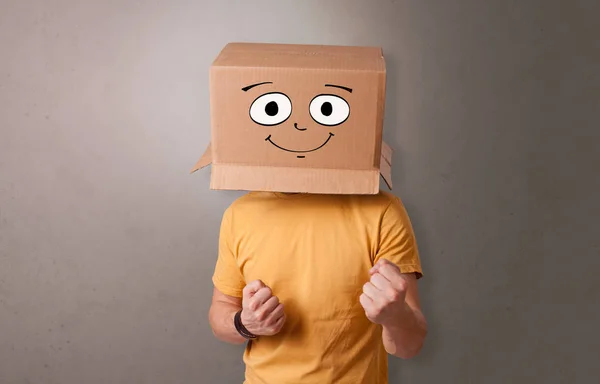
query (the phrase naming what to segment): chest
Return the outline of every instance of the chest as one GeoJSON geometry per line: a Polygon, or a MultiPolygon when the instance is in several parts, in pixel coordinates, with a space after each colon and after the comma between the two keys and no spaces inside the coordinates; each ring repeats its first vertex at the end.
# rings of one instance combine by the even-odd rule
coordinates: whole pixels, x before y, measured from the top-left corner
{"type": "Polygon", "coordinates": [[[273,212],[264,212],[253,224],[241,229],[235,234],[237,259],[246,281],[261,279],[285,303],[286,307],[313,308],[313,314],[337,312],[339,316],[360,309],[358,298],[362,291],[362,286],[369,278],[369,272],[376,249],[375,224],[342,210],[330,209],[316,215],[312,212],[300,210],[283,215],[273,212]]]}

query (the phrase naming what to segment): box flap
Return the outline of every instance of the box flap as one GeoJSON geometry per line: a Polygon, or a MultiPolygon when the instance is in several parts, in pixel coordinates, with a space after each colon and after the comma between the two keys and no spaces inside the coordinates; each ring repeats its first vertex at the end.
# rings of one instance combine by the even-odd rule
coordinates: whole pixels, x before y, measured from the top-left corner
{"type": "Polygon", "coordinates": [[[211,144],[210,142],[207,148],[202,156],[195,165],[190,172],[190,173],[194,173],[194,172],[211,164],[212,160],[212,151],[211,144]]]}
{"type": "Polygon", "coordinates": [[[377,169],[365,170],[315,169],[292,167],[281,167],[228,164],[219,164],[212,164],[211,175],[211,189],[222,190],[241,190],[300,193],[333,194],[377,194],[379,190],[379,179],[380,175],[377,169]]]}
{"type": "Polygon", "coordinates": [[[383,142],[381,152],[380,173],[384,181],[390,190],[392,189],[392,180],[391,176],[392,176],[391,170],[393,150],[387,143],[383,142]]]}

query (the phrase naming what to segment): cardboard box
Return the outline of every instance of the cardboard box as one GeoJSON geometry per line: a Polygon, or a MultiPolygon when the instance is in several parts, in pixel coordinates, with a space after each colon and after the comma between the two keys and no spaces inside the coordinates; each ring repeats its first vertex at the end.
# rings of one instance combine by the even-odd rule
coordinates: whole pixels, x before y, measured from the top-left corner
{"type": "Polygon", "coordinates": [[[212,164],[210,189],[340,194],[375,194],[379,192],[379,174],[391,189],[391,148],[382,142],[386,79],[385,62],[381,48],[279,44],[231,43],[227,44],[210,67],[211,144],[191,172],[212,164]]]}

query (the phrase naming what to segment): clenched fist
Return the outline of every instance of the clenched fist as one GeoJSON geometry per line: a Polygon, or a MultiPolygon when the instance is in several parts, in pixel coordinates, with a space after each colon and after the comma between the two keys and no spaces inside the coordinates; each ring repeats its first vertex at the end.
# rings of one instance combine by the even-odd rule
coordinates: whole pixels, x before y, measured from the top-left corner
{"type": "Polygon", "coordinates": [[[373,267],[370,271],[371,276],[369,281],[363,287],[363,292],[359,299],[368,319],[372,322],[378,324],[383,324],[396,321],[406,313],[407,304],[405,302],[406,294],[408,283],[396,265],[385,259],[381,259],[373,267]]]}
{"type": "Polygon", "coordinates": [[[248,284],[243,291],[241,321],[245,328],[250,332],[258,336],[268,336],[277,334],[282,328],[285,322],[286,318],[283,305],[276,296],[273,296],[270,288],[266,286],[261,280],[255,280],[248,284]]]}

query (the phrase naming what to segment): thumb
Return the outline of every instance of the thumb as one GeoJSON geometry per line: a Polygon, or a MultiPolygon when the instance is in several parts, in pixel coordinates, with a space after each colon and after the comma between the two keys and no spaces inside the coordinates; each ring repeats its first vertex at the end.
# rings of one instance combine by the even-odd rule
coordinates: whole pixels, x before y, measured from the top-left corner
{"type": "Polygon", "coordinates": [[[378,272],[382,264],[381,261],[378,261],[369,271],[369,275],[371,276],[378,272]]]}
{"type": "Polygon", "coordinates": [[[262,288],[266,287],[266,285],[260,280],[255,280],[247,284],[243,290],[243,295],[247,297],[251,297],[262,288]]]}
{"type": "Polygon", "coordinates": [[[379,269],[383,266],[387,264],[390,265],[395,265],[388,260],[382,257],[376,262],[370,270],[369,272],[371,276],[375,273],[379,272],[379,269]]]}

